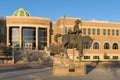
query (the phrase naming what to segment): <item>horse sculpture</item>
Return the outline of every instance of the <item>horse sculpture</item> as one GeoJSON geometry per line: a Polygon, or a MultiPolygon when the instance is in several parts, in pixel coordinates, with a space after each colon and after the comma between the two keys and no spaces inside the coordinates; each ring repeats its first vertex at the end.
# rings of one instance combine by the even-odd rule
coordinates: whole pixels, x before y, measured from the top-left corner
{"type": "Polygon", "coordinates": [[[69,48],[76,48],[77,51],[79,51],[79,58],[81,58],[83,56],[83,52],[82,51],[83,51],[83,49],[85,49],[84,46],[87,45],[88,48],[90,48],[92,44],[93,40],[90,36],[81,36],[81,35],[74,35],[74,34],[71,34],[71,35],[70,34],[62,35],[62,34],[57,34],[55,35],[55,42],[58,42],[58,37],[62,37],[62,43],[59,49],[61,49],[60,51],[63,52],[66,55],[67,58],[69,58],[68,54],[67,54],[67,49],[69,49],[69,48]],[[63,49],[63,50],[62,49],[63,49]]]}
{"type": "Polygon", "coordinates": [[[67,53],[67,49],[71,48],[74,49],[75,47],[78,52],[79,50],[79,60],[83,55],[83,51],[85,48],[84,47],[86,44],[88,48],[90,48],[92,44],[93,40],[90,36],[82,36],[82,32],[79,28],[79,23],[81,23],[81,21],[77,20],[74,22],[76,23],[74,27],[73,26],[73,31],[71,30],[68,31],[68,34],[63,35],[61,34],[56,34],[54,39],[56,43],[57,41],[58,43],[58,37],[62,37],[62,43],[59,48],[60,50],[59,49],[60,53],[61,53],[61,52],[66,55],[67,58],[69,58],[68,54],[67,53]]]}

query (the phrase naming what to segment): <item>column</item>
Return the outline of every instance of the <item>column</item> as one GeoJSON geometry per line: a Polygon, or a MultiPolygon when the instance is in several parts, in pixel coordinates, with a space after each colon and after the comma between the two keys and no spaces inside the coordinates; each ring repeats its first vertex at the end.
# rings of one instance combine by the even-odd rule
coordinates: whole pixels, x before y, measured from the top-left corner
{"type": "Polygon", "coordinates": [[[22,26],[20,26],[19,29],[19,42],[20,40],[19,44],[20,43],[19,47],[21,48],[22,46],[21,47],[22,43],[22,26]]]}
{"type": "Polygon", "coordinates": [[[49,47],[49,40],[50,42],[49,35],[50,35],[49,28],[47,28],[47,47],[49,47]]]}
{"type": "Polygon", "coordinates": [[[6,42],[7,46],[11,45],[9,43],[9,26],[7,26],[7,36],[6,34],[7,38],[6,42]]]}
{"type": "Polygon", "coordinates": [[[36,36],[35,34],[36,38],[36,51],[38,48],[38,27],[36,27],[36,36]]]}

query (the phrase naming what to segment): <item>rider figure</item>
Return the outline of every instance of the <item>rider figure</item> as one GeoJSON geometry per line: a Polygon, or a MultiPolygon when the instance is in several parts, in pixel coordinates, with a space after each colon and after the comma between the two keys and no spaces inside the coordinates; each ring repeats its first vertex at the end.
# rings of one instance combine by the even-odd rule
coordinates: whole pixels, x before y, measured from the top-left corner
{"type": "Polygon", "coordinates": [[[73,33],[75,34],[79,34],[78,35],[82,32],[81,31],[79,28],[79,23],[81,23],[81,21],[80,20],[76,20],[75,23],[76,23],[73,29],[73,33]]]}

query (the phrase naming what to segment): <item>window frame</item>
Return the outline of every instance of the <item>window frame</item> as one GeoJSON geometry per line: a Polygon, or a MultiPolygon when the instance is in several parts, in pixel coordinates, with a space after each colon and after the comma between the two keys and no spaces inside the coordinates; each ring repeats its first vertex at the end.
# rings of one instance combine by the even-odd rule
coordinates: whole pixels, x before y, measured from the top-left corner
{"type": "Polygon", "coordinates": [[[93,59],[99,59],[99,56],[93,56],[93,59]]]}
{"type": "Polygon", "coordinates": [[[90,56],[84,56],[84,59],[90,59],[90,56]]]}
{"type": "Polygon", "coordinates": [[[103,29],[103,35],[106,35],[106,29],[103,29]]]}
{"type": "Polygon", "coordinates": [[[92,31],[92,35],[95,35],[95,29],[93,27],[92,31]]]}
{"type": "Polygon", "coordinates": [[[97,35],[100,35],[100,29],[97,29],[97,35]]]}
{"type": "Polygon", "coordinates": [[[99,44],[100,43],[96,42],[93,44],[93,49],[97,50],[98,48],[99,50],[99,44]],[[95,46],[95,44],[96,44],[96,45],[95,46]]]}
{"type": "Polygon", "coordinates": [[[113,43],[112,48],[114,50],[118,50],[118,48],[119,48],[117,43],[113,43]]]}
{"type": "Polygon", "coordinates": [[[92,29],[88,28],[88,35],[91,35],[91,30],[92,29]]]}
{"type": "Polygon", "coordinates": [[[104,42],[104,48],[105,50],[109,50],[110,49],[110,45],[107,41],[105,44],[104,42]]]}

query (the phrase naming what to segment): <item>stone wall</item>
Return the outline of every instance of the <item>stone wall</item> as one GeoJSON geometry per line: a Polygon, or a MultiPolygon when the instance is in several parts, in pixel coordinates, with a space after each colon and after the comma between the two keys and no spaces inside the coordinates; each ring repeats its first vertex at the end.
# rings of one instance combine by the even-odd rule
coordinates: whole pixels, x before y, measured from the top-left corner
{"type": "Polygon", "coordinates": [[[60,56],[59,57],[58,55],[54,57],[53,66],[53,75],[58,76],[79,76],[87,74],[86,73],[86,67],[82,62],[76,61],[71,60],[73,59],[64,58],[60,56]]]}

